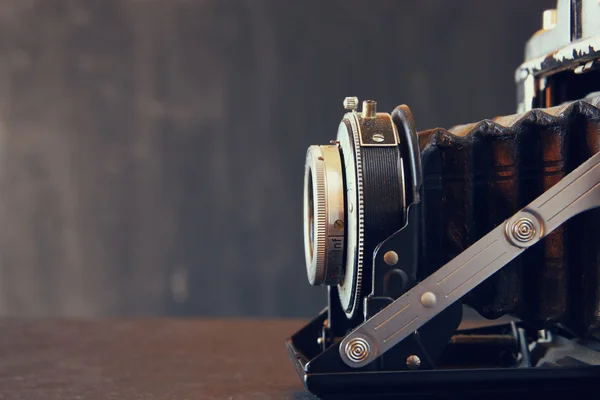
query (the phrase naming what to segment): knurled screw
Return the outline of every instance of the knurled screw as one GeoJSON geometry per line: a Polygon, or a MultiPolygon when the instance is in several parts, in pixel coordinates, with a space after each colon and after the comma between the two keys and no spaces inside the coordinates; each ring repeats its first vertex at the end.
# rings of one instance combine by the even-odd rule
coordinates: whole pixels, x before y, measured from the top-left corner
{"type": "Polygon", "coordinates": [[[346,97],[343,102],[344,109],[351,111],[353,111],[357,108],[359,101],[357,97],[346,97]]]}

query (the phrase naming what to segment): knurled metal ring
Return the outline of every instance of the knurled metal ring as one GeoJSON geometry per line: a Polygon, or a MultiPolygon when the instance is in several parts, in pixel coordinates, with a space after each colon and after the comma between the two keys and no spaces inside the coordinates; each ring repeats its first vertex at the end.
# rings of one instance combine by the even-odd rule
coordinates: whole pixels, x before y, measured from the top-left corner
{"type": "Polygon", "coordinates": [[[362,284],[364,249],[364,204],[363,181],[363,166],[358,123],[356,113],[352,112],[345,115],[338,129],[337,138],[343,158],[346,200],[347,219],[346,224],[346,257],[343,274],[343,278],[337,288],[340,303],[347,317],[352,318],[359,308],[362,284]]]}

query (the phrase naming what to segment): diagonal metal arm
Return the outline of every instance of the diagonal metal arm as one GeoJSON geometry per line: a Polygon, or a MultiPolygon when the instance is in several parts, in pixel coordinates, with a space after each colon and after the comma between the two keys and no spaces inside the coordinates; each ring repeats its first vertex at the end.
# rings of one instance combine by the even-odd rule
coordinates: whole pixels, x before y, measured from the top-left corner
{"type": "Polygon", "coordinates": [[[343,339],[339,348],[341,357],[348,366],[359,368],[371,362],[418,329],[443,310],[452,304],[519,255],[527,248],[540,240],[570,218],[584,211],[600,206],[600,153],[598,153],[508,220],[490,232],[463,252],[370,319],[361,324],[343,339]]]}

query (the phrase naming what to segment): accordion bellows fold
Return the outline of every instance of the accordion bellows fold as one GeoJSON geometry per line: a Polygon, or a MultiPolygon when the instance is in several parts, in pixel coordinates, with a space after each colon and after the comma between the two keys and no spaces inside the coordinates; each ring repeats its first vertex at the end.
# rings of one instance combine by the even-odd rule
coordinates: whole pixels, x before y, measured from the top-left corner
{"type": "MultiPolygon", "coordinates": [[[[419,133],[424,180],[423,187],[424,216],[421,279],[429,275],[558,182],[563,177],[600,150],[600,96],[546,109],[536,109],[518,115],[506,116],[455,127],[449,130],[438,128],[419,133]]],[[[600,210],[590,210],[572,219],[525,252],[469,294],[464,301],[488,319],[510,314],[543,327],[550,324],[559,325],[579,335],[600,337],[600,210]]]]}

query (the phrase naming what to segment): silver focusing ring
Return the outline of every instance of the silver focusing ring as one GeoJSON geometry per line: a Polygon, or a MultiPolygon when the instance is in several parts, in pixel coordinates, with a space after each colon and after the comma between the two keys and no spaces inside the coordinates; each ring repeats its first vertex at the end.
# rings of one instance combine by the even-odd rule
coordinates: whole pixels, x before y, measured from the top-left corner
{"type": "Polygon", "coordinates": [[[339,150],[336,145],[327,145],[325,146],[310,146],[307,153],[305,168],[304,201],[304,233],[305,253],[308,281],[313,285],[338,285],[342,278],[345,243],[344,188],[341,161],[339,150]]]}

